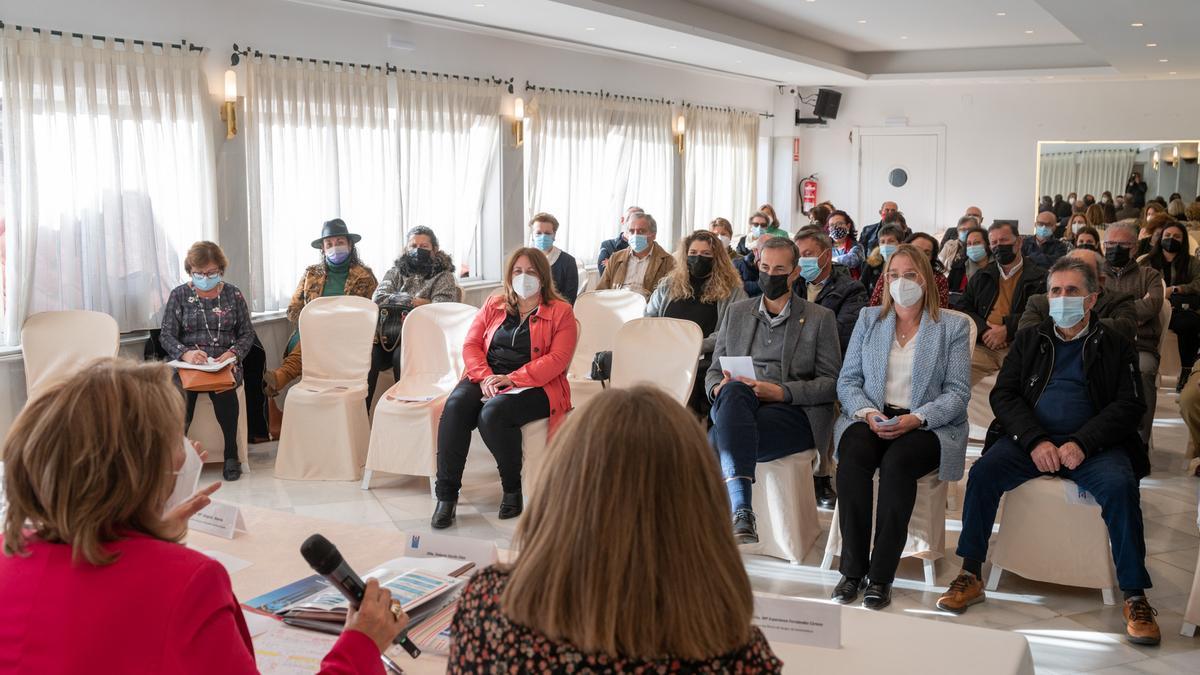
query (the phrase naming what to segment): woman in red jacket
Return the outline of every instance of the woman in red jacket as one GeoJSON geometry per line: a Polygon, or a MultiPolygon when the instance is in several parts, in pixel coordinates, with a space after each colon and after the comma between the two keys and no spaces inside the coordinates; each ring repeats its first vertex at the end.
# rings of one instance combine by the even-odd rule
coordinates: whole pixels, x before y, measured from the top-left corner
{"type": "Polygon", "coordinates": [[[517,517],[524,510],[521,489],[522,447],[521,426],[548,417],[551,434],[571,407],[566,372],[576,347],[577,328],[571,305],[563,300],[554,288],[547,256],[536,248],[520,248],[510,255],[505,265],[503,292],[488,299],[476,315],[462,348],[467,374],[447,398],[438,429],[436,499],[437,503],[430,526],[440,530],[453,524],[472,432],[477,426],[484,441],[496,459],[503,493],[498,517],[503,520],[517,517]]]}
{"type": "MultiPolygon", "coordinates": [[[[252,641],[227,573],[218,561],[179,544],[189,517],[206,505],[216,483],[164,515],[164,508],[184,459],[183,435],[184,405],[166,366],[106,360],[94,363],[28,403],[13,425],[4,446],[6,511],[0,566],[0,673],[257,673],[252,641]]],[[[371,581],[359,610],[349,615],[345,630],[322,663],[321,673],[384,673],[379,654],[407,624],[407,616],[393,607],[389,592],[371,581]]]]}

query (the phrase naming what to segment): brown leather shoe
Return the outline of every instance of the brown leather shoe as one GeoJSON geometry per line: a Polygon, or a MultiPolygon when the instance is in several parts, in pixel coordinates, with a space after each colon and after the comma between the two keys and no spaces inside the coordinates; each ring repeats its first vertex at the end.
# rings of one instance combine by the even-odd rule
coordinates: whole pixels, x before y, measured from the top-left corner
{"type": "Polygon", "coordinates": [[[942,610],[957,614],[962,614],[971,606],[983,602],[985,598],[984,588],[981,580],[973,574],[962,570],[957,578],[951,583],[947,591],[938,599],[936,606],[942,610]]]}
{"type": "Polygon", "coordinates": [[[1154,617],[1157,615],[1157,611],[1152,608],[1144,596],[1139,596],[1125,600],[1123,614],[1127,624],[1126,628],[1127,640],[1132,643],[1142,645],[1159,645],[1161,640],[1161,633],[1154,617]]]}

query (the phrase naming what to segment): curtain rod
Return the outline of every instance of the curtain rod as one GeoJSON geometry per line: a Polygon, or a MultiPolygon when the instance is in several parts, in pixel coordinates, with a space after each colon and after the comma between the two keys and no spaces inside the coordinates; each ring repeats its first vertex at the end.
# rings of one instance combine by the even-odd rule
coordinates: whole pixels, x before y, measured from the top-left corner
{"type": "Polygon", "coordinates": [[[762,117],[773,118],[774,114],[740,110],[730,107],[722,107],[706,106],[689,103],[685,101],[676,101],[665,99],[655,99],[618,94],[602,90],[598,91],[572,90],[534,85],[527,80],[524,90],[546,93],[559,93],[592,96],[601,98],[673,105],[679,105],[683,107],[724,112],[738,112],[756,114],[762,117]]]}
{"type": "Polygon", "coordinates": [[[382,65],[361,64],[332,60],[264,53],[249,46],[240,49],[235,42],[231,56],[231,66],[237,66],[242,57],[266,58],[288,62],[307,63],[314,65],[336,66],[344,68],[373,70],[387,74],[403,74],[426,77],[443,78],[507,87],[508,93],[513,93],[513,77],[506,80],[493,76],[473,76],[404,69],[389,63],[382,65]]]}
{"type": "MultiPolygon", "coordinates": [[[[13,24],[13,28],[18,31],[30,31],[36,34],[47,33],[52,36],[59,37],[69,37],[81,40],[104,41],[110,40],[123,45],[149,46],[164,49],[170,48],[195,52],[204,52],[204,47],[193,44],[183,39],[178,43],[167,43],[156,41],[149,42],[138,39],[130,39],[118,37],[108,37],[100,35],[88,35],[80,33],[65,33],[59,30],[46,30],[36,27],[25,27],[13,24]]],[[[9,25],[0,20],[0,30],[9,25]]]]}

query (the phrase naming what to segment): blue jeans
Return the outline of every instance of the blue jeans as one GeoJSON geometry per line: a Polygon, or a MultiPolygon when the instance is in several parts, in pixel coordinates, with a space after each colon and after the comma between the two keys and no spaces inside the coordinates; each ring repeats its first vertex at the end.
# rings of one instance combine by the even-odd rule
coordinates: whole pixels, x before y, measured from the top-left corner
{"type": "MultiPolygon", "coordinates": [[[[1063,468],[1054,475],[1069,479],[1092,495],[1100,506],[1108,530],[1119,588],[1125,590],[1150,588],[1152,584],[1145,566],[1145,543],[1138,482],[1127,454],[1121,448],[1109,448],[1086,459],[1074,470],[1063,468]]],[[[958,556],[981,562],[986,559],[989,538],[1002,495],[1027,481],[1043,475],[1033,462],[1031,455],[1009,438],[1003,437],[996,442],[971,469],[964,499],[962,529],[957,550],[958,556]]]]}
{"type": "Polygon", "coordinates": [[[710,442],[718,453],[723,477],[727,479],[737,477],[754,479],[756,463],[770,461],[814,448],[813,434],[807,417],[802,408],[793,404],[760,402],[750,387],[740,382],[731,381],[722,387],[712,406],[711,415],[713,425],[709,433],[710,442]]]}

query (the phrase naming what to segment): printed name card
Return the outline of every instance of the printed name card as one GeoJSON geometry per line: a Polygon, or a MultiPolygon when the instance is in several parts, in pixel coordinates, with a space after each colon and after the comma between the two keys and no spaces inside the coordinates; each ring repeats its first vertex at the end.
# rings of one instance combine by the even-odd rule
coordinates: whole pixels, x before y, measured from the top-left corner
{"type": "Polygon", "coordinates": [[[474,563],[477,570],[496,563],[498,559],[498,549],[494,542],[436,534],[413,534],[408,537],[403,555],[407,557],[442,557],[474,563]]]}
{"type": "Polygon", "coordinates": [[[237,532],[246,533],[245,521],[239,507],[235,504],[216,500],[212,500],[209,505],[194,515],[189,521],[189,529],[198,531],[232,540],[237,532]]]}
{"type": "Polygon", "coordinates": [[[833,649],[841,649],[841,605],[817,602],[794,598],[755,594],[754,623],[770,641],[833,649]]]}

